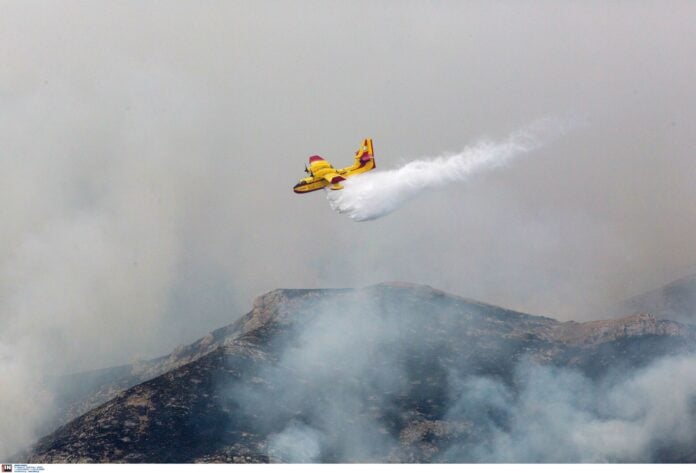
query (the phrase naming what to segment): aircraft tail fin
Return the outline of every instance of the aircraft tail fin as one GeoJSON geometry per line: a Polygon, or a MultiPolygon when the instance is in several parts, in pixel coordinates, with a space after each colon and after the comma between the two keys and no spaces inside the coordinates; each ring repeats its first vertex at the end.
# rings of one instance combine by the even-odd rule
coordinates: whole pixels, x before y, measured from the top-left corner
{"type": "Polygon", "coordinates": [[[362,143],[360,147],[355,154],[355,161],[357,165],[363,165],[368,162],[372,160],[372,168],[376,167],[374,161],[374,155],[372,139],[370,138],[365,138],[362,143]]]}

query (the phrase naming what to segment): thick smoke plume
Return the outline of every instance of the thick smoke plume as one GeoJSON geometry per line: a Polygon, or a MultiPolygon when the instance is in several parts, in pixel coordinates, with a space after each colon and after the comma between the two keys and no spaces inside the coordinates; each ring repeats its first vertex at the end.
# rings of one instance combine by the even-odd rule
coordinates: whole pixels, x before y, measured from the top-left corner
{"type": "MultiPolygon", "coordinates": [[[[158,356],[226,324],[248,307],[254,296],[278,287],[352,287],[394,278],[424,282],[463,295],[533,312],[584,320],[596,318],[590,307],[627,298],[694,271],[696,169],[693,165],[696,106],[693,25],[696,3],[642,2],[627,15],[624,3],[572,2],[560,9],[554,2],[533,10],[519,2],[420,2],[373,2],[368,16],[359,2],[249,2],[179,2],[164,10],[158,2],[4,2],[0,17],[1,97],[0,130],[0,375],[5,382],[0,393],[0,457],[10,455],[40,434],[53,408],[50,395],[39,389],[47,377],[158,356]],[[378,169],[349,184],[342,193],[396,166],[381,158],[382,143],[392,142],[393,156],[407,156],[427,120],[428,136],[445,150],[461,150],[463,136],[504,138],[512,130],[550,112],[588,117],[589,126],[558,147],[535,150],[535,159],[494,174],[501,186],[478,190],[470,202],[456,202],[457,220],[448,209],[410,208],[416,217],[430,216],[438,231],[392,218],[375,225],[322,224],[305,199],[291,195],[301,157],[317,152],[332,156],[349,150],[366,129],[378,140],[378,169]],[[363,251],[336,251],[364,237],[363,251]],[[552,163],[541,158],[542,151],[559,155],[552,163]],[[500,187],[511,191],[504,198],[495,193],[500,187]]],[[[508,164],[529,152],[515,150],[508,164]]]]}
{"type": "Polygon", "coordinates": [[[436,399],[437,422],[445,421],[454,434],[458,427],[466,433],[428,459],[437,462],[647,462],[689,457],[696,434],[693,405],[696,398],[696,356],[689,352],[660,357],[642,367],[609,370],[600,375],[572,368],[539,363],[525,357],[496,368],[513,370],[509,381],[494,373],[481,374],[479,365],[468,365],[477,350],[473,345],[463,358],[454,357],[445,345],[433,344],[425,327],[437,326],[438,310],[426,317],[417,310],[394,310],[373,301],[347,304],[339,299],[326,298],[313,314],[305,314],[292,343],[279,353],[278,360],[261,371],[257,383],[239,383],[226,392],[238,416],[250,419],[251,424],[243,428],[268,433],[267,453],[275,460],[287,462],[329,462],[382,461],[386,457],[403,461],[413,444],[409,440],[420,435],[417,425],[423,418],[408,413],[403,406],[403,394],[419,386],[429,399],[436,399]],[[429,392],[426,388],[428,376],[440,377],[429,392]],[[393,431],[394,421],[406,426],[400,433],[393,431]],[[417,372],[416,359],[423,359],[424,372],[417,372]],[[375,416],[375,411],[392,415],[375,416]]]}
{"type": "Polygon", "coordinates": [[[393,212],[422,192],[451,184],[464,182],[474,175],[507,165],[512,161],[525,155],[543,145],[552,135],[561,130],[558,123],[548,119],[539,121],[510,135],[506,140],[498,142],[482,141],[455,154],[449,154],[412,161],[397,169],[372,172],[356,176],[343,183],[344,189],[338,192],[327,190],[327,198],[332,208],[338,212],[346,214],[355,221],[366,221],[380,218],[393,212]]]}
{"type": "Polygon", "coordinates": [[[696,364],[696,356],[691,354],[661,358],[642,368],[622,374],[615,373],[599,380],[592,380],[572,369],[540,365],[525,361],[516,366],[515,389],[491,378],[472,376],[462,380],[455,377],[449,381],[454,400],[447,415],[450,421],[473,420],[484,435],[473,445],[455,446],[443,454],[442,461],[511,462],[654,462],[690,452],[696,435],[693,422],[693,405],[696,398],[696,379],[693,375],[696,364]]]}

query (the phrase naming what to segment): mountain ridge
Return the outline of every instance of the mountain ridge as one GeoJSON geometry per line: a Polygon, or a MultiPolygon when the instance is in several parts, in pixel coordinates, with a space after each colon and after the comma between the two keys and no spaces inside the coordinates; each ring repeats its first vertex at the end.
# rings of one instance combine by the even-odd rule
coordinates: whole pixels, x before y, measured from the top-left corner
{"type": "Polygon", "coordinates": [[[450,446],[478,442],[476,417],[451,419],[452,390],[457,378],[485,377],[515,387],[517,367],[528,361],[577,370],[589,378],[600,379],[612,372],[644,366],[661,356],[692,351],[696,337],[692,327],[642,314],[616,319],[578,323],[525,314],[455,296],[426,286],[389,283],[358,289],[277,289],[256,298],[252,310],[240,319],[160,359],[158,367],[180,365],[132,387],[69,422],[38,442],[29,456],[30,462],[157,462],[390,461],[446,461],[443,456],[450,446]],[[340,428],[326,428],[322,413],[317,413],[316,404],[330,409],[355,409],[340,428]],[[355,428],[356,423],[366,428],[375,446],[344,447],[357,441],[343,431],[355,428]],[[317,454],[304,458],[287,445],[303,437],[311,438],[317,454]],[[350,402],[363,407],[344,407],[336,400],[350,392],[350,402]]]}
{"type": "Polygon", "coordinates": [[[625,312],[648,312],[659,318],[667,319],[690,324],[696,323],[696,274],[691,274],[668,283],[662,286],[634,296],[623,302],[617,310],[625,312]]]}

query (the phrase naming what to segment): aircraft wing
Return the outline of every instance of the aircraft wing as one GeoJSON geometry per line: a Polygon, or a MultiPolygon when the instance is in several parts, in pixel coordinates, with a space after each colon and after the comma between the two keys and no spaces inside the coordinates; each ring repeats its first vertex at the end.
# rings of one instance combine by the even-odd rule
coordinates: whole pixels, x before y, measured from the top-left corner
{"type": "Polygon", "coordinates": [[[345,180],[341,173],[335,169],[325,160],[320,156],[317,155],[309,157],[310,171],[312,178],[322,179],[333,186],[330,188],[334,190],[343,189],[339,182],[345,180]]]}
{"type": "Polygon", "coordinates": [[[346,179],[337,173],[333,173],[332,171],[332,173],[328,173],[322,176],[324,178],[323,179],[327,180],[330,184],[336,184],[346,179]]]}

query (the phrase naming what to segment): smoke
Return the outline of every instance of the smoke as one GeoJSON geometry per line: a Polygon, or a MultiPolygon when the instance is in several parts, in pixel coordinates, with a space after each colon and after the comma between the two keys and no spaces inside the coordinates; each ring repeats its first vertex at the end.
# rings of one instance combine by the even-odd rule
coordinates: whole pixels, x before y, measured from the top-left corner
{"type": "MultiPolygon", "coordinates": [[[[140,72],[117,69],[111,79],[104,79],[93,103],[82,103],[73,84],[58,81],[9,103],[0,119],[0,138],[7,150],[0,158],[4,171],[0,177],[0,197],[3,201],[2,218],[6,225],[0,241],[0,378],[11,381],[0,391],[0,422],[9,428],[0,435],[0,457],[13,454],[45,432],[55,413],[55,379],[67,373],[127,363],[137,356],[149,358],[171,351],[179,341],[175,338],[185,320],[192,320],[189,329],[201,324],[189,315],[172,310],[177,280],[190,266],[187,245],[203,198],[208,198],[217,170],[213,159],[192,160],[174,148],[194,148],[197,112],[206,108],[204,101],[186,80],[176,80],[157,68],[140,72]],[[195,102],[199,110],[162,119],[159,109],[183,107],[195,102]],[[158,91],[163,83],[169,84],[178,94],[158,91]]],[[[187,282],[188,291],[201,292],[199,284],[187,282]]],[[[194,329],[194,337],[215,325],[194,329]]]]}
{"type": "Polygon", "coordinates": [[[233,430],[251,430],[268,435],[268,454],[275,460],[292,462],[347,461],[354,459],[367,459],[378,460],[384,452],[393,449],[397,443],[387,433],[382,424],[372,416],[372,408],[386,404],[389,393],[398,390],[401,371],[395,351],[390,354],[384,350],[385,345],[395,346],[400,337],[395,314],[382,313],[369,301],[347,304],[333,298],[321,302],[316,312],[303,314],[304,323],[291,334],[292,340],[282,350],[276,364],[263,367],[255,379],[264,381],[257,383],[243,382],[230,387],[225,395],[237,408],[234,422],[242,422],[233,430]],[[365,398],[366,392],[375,394],[365,398]]]}
{"type": "MultiPolygon", "coordinates": [[[[588,303],[620,300],[669,280],[693,267],[696,222],[693,154],[694,118],[693,3],[669,8],[647,2],[627,16],[622,4],[602,5],[603,24],[598,24],[595,4],[529,9],[522,5],[452,2],[437,9],[427,2],[371,4],[370,16],[359,3],[305,2],[303,8],[266,2],[181,2],[169,7],[129,0],[122,2],[4,2],[0,23],[0,55],[5,66],[0,74],[0,222],[0,375],[6,384],[0,392],[0,421],[6,427],[0,435],[0,457],[41,432],[52,402],[40,386],[48,376],[130,362],[134,356],[155,357],[229,322],[246,309],[254,296],[277,287],[349,287],[393,279],[421,281],[464,295],[542,313],[589,319],[588,303]],[[548,146],[539,152],[560,155],[558,160],[538,158],[494,177],[491,187],[470,181],[468,199],[451,203],[459,218],[453,219],[445,205],[409,208],[429,223],[416,229],[400,214],[365,227],[334,216],[328,207],[314,212],[308,199],[294,198],[290,190],[301,156],[316,153],[338,156],[368,129],[393,156],[427,156],[430,150],[459,150],[464,136],[503,136],[531,118],[559,112],[590,116],[593,125],[559,149],[548,146]],[[356,252],[351,245],[363,238],[367,242],[356,252]]],[[[509,163],[545,142],[537,136],[489,145],[501,153],[512,152],[509,163]]],[[[354,184],[397,165],[387,156],[375,171],[346,183],[345,196],[354,184]]]]}
{"type": "Polygon", "coordinates": [[[321,452],[320,447],[320,432],[300,422],[291,421],[287,427],[280,433],[271,435],[268,440],[269,445],[268,452],[272,457],[277,458],[286,463],[311,463],[317,461],[321,452]]]}
{"type": "Polygon", "coordinates": [[[615,374],[597,382],[571,369],[538,365],[525,360],[516,367],[515,389],[492,378],[478,377],[454,380],[452,387],[455,399],[446,417],[450,421],[473,420],[484,435],[475,445],[453,446],[441,457],[443,461],[515,462],[641,462],[660,461],[661,455],[679,456],[679,449],[684,460],[691,461],[684,455],[693,455],[692,447],[696,432],[693,424],[696,399],[696,356],[688,355],[660,359],[641,369],[621,375],[615,374]]]}
{"type": "Polygon", "coordinates": [[[502,167],[542,146],[554,135],[567,126],[557,120],[545,119],[537,122],[512,134],[505,140],[499,142],[482,141],[457,153],[422,159],[410,162],[397,169],[371,172],[352,177],[343,183],[344,189],[339,191],[326,190],[328,200],[331,207],[339,213],[346,214],[355,221],[366,221],[380,218],[393,212],[422,192],[457,183],[463,183],[474,175],[502,167]]]}
{"type": "MultiPolygon", "coordinates": [[[[636,368],[580,371],[574,368],[540,364],[526,357],[515,361],[513,342],[496,329],[496,337],[488,334],[469,308],[455,316],[449,305],[415,300],[408,302],[357,300],[327,297],[314,309],[301,314],[276,361],[254,374],[255,382],[238,383],[224,393],[237,408],[235,418],[246,418],[244,426],[234,426],[233,430],[249,430],[268,436],[267,452],[272,460],[291,462],[381,462],[385,460],[455,462],[644,462],[692,458],[696,430],[694,422],[696,399],[696,357],[692,354],[666,356],[636,368]],[[458,329],[478,333],[472,337],[458,333],[458,329]]],[[[405,293],[393,296],[410,299],[405,293]]]]}

